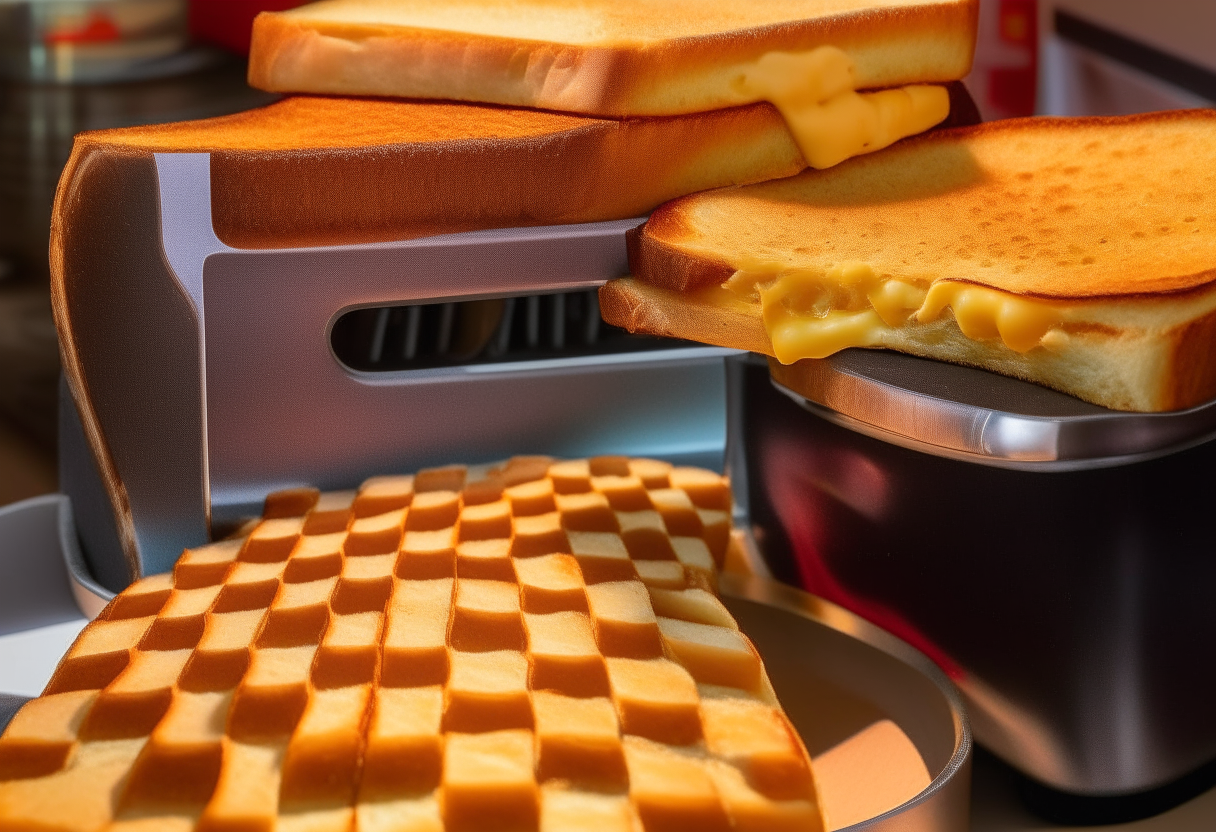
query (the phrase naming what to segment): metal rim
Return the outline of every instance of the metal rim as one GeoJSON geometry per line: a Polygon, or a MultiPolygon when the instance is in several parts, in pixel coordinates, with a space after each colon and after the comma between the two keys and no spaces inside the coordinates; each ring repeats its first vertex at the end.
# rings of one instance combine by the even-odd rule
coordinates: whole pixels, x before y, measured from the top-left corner
{"type": "Polygon", "coordinates": [[[948,704],[954,725],[954,750],[946,765],[932,779],[928,787],[909,800],[875,817],[841,829],[836,832],[859,832],[929,801],[946,788],[954,778],[969,763],[973,746],[972,732],[960,694],[942,670],[922,653],[905,642],[838,605],[790,586],[762,578],[724,573],[719,576],[721,595],[757,602],[810,620],[858,640],[910,666],[930,679],[948,704]]]}
{"type": "MultiPolygon", "coordinates": [[[[773,377],[772,384],[799,406],[835,424],[896,445],[937,456],[996,467],[1030,471],[1068,471],[1102,469],[1158,458],[1202,444],[1216,436],[1216,400],[1182,411],[1151,413],[1109,411],[1083,415],[1048,417],[1027,415],[967,404],[908,389],[846,369],[834,368],[827,370],[834,379],[846,379],[855,389],[847,399],[884,400],[893,405],[888,424],[878,424],[857,414],[838,409],[831,385],[824,395],[813,398],[793,390],[773,377]],[[934,436],[915,436],[911,431],[927,425],[935,429],[934,436]]],[[[1001,383],[1013,381],[999,376],[1001,383]]]]}

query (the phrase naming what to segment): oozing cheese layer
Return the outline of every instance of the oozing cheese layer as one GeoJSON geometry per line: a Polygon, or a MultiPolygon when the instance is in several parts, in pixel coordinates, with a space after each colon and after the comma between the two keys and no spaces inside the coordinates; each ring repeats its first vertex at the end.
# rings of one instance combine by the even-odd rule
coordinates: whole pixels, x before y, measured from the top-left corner
{"type": "Polygon", "coordinates": [[[767,100],[778,108],[808,164],[815,168],[827,168],[851,157],[884,148],[902,138],[922,132],[944,120],[949,112],[949,98],[944,86],[914,85],[866,93],[857,93],[853,61],[839,48],[824,45],[806,53],[769,52],[754,63],[741,68],[734,82],[735,93],[749,100],[767,100]]]}
{"type": "Polygon", "coordinates": [[[879,276],[865,263],[844,263],[822,270],[766,268],[758,264],[737,271],[724,286],[737,296],[756,299],[777,360],[787,364],[805,358],[822,358],[849,347],[880,346],[888,333],[897,328],[936,321],[949,309],[962,333],[973,340],[999,339],[1010,349],[1023,354],[1051,340],[1069,318],[1069,307],[1065,304],[1020,296],[988,287],[951,281],[925,282],[879,276]]]}

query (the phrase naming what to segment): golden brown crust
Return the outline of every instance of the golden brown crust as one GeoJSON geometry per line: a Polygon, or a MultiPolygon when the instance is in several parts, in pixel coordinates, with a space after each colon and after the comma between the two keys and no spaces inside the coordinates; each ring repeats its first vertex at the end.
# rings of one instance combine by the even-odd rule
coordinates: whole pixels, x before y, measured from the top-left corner
{"type": "Polygon", "coordinates": [[[694,112],[747,103],[731,85],[733,67],[772,51],[803,52],[828,44],[843,49],[856,59],[858,85],[865,88],[960,79],[970,68],[978,6],[976,0],[886,4],[869,0],[840,0],[819,11],[799,2],[753,4],[672,2],[657,4],[631,0],[568,4],[559,12],[543,3],[513,5],[514,20],[488,20],[503,8],[475,0],[463,3],[415,3],[407,7],[358,0],[342,0],[280,13],[264,13],[255,19],[249,76],[251,85],[274,91],[384,95],[484,101],[603,115],[650,115],[694,112]],[[441,5],[458,11],[446,17],[441,5]]]}
{"type": "Polygon", "coordinates": [[[805,165],[778,113],[765,103],[680,117],[611,120],[485,105],[296,96],[258,110],[215,119],[81,134],[77,142],[104,149],[138,148],[156,152],[211,152],[213,222],[219,239],[237,248],[265,248],[375,242],[484,228],[587,222],[640,216],[672,197],[733,182],[752,182],[796,172],[805,165]]]}
{"type": "Polygon", "coordinates": [[[80,136],[107,144],[139,147],[156,152],[216,152],[223,151],[270,152],[403,147],[458,141],[494,141],[544,137],[611,122],[588,117],[490,105],[460,104],[449,102],[384,101],[372,98],[336,98],[320,96],[293,96],[267,106],[215,118],[87,132],[80,136]]]}
{"type": "Polygon", "coordinates": [[[1190,322],[1172,332],[1172,347],[1165,377],[1162,382],[1162,388],[1165,394],[1161,409],[1166,410],[1186,409],[1216,398],[1216,350],[1212,349],[1216,341],[1216,311],[1190,322]]]}
{"type": "MultiPolygon", "coordinates": [[[[706,281],[721,272],[721,264],[767,259],[810,270],[845,261],[865,261],[881,274],[923,281],[942,279],[973,283],[1039,298],[1155,297],[1205,286],[1216,278],[1216,110],[1190,110],[1122,117],[1014,119],[946,130],[907,139],[881,153],[855,158],[827,171],[810,171],[784,180],[690,196],[662,206],[641,233],[645,242],[636,249],[667,270],[679,257],[714,263],[711,270],[686,262],[673,269],[678,276],[703,273],[706,281]]],[[[681,285],[665,274],[648,270],[645,259],[633,268],[635,276],[667,286],[681,285]]],[[[680,288],[693,289],[706,283],[694,281],[680,288]]]]}
{"type": "Polygon", "coordinates": [[[652,213],[647,224],[662,230],[652,234],[642,234],[642,227],[629,231],[626,236],[629,260],[633,272],[648,275],[648,283],[668,290],[680,292],[721,285],[736,271],[728,262],[710,257],[690,257],[676,246],[666,244],[662,238],[675,239],[692,232],[684,225],[678,212],[664,211],[665,206],[661,206],[652,213]]]}
{"type": "Polygon", "coordinates": [[[720,306],[709,304],[689,303],[686,296],[678,292],[656,287],[630,278],[622,278],[608,283],[599,289],[600,312],[605,321],[628,331],[709,343],[720,346],[772,355],[771,343],[760,319],[752,310],[738,306],[720,306]]]}

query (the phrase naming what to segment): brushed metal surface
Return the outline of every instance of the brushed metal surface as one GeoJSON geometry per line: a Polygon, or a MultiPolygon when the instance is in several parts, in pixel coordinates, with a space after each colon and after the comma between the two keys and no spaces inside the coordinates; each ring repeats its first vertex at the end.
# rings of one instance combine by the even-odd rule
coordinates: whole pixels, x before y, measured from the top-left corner
{"type": "MultiPolygon", "coordinates": [[[[733,351],[698,347],[387,373],[360,373],[343,366],[331,352],[329,331],[340,315],[358,307],[588,289],[627,271],[624,232],[641,220],[483,231],[369,245],[277,250],[237,250],[222,244],[211,227],[210,155],[189,153],[135,160],[98,184],[113,193],[92,195],[122,226],[96,222],[108,238],[79,241],[107,254],[103,259],[82,248],[75,260],[80,274],[64,288],[83,371],[73,392],[93,410],[125,501],[108,486],[119,539],[139,575],[167,571],[183,550],[257,512],[269,490],[306,484],[327,488],[354,487],[367,476],[457,461],[482,464],[522,453],[579,456],[618,452],[722,469],[725,431],[724,357],[733,351]]],[[[115,550],[99,521],[86,527],[86,552],[115,550]]],[[[90,564],[109,589],[121,589],[124,568],[90,564]]],[[[82,490],[89,482],[87,466],[77,466],[82,490]]]]}
{"type": "MultiPolygon", "coordinates": [[[[124,562],[96,572],[113,589],[119,589],[141,572],[140,552],[172,552],[172,558],[207,535],[206,515],[200,508],[204,496],[203,429],[200,399],[202,357],[198,311],[175,277],[163,254],[157,172],[152,158],[133,154],[91,160],[77,187],[77,197],[63,219],[63,267],[56,290],[57,319],[66,358],[65,371],[99,473],[104,481],[124,562]]],[[[86,551],[109,554],[115,544],[92,536],[106,534],[105,523],[81,528],[86,551]]]]}
{"type": "Polygon", "coordinates": [[[1211,439],[1216,433],[1216,400],[1187,410],[1163,413],[1130,413],[1110,410],[1034,384],[972,368],[881,350],[851,349],[819,361],[801,362],[796,370],[769,361],[773,376],[781,390],[801,405],[838,424],[901,446],[933,454],[995,466],[1037,470],[1074,470],[1122,465],[1178,451],[1211,439]],[[795,372],[799,381],[797,393],[790,387],[795,372]]]}
{"type": "Polygon", "coordinates": [[[61,377],[58,407],[58,462],[60,491],[71,495],[72,537],[86,572],[95,577],[97,582],[112,592],[125,586],[132,580],[118,530],[116,514],[98,469],[97,462],[85,436],[78,410],[65,382],[61,377]]]}
{"type": "Polygon", "coordinates": [[[0,693],[0,733],[4,730],[18,711],[29,699],[28,697],[5,693],[0,693]]]}
{"type": "Polygon", "coordinates": [[[0,549],[0,636],[13,632],[50,625],[77,618],[80,614],[68,589],[68,573],[63,559],[55,556],[60,548],[58,520],[64,498],[60,495],[52,494],[32,498],[0,507],[0,539],[5,543],[0,549]]]}
{"type": "Polygon", "coordinates": [[[739,394],[746,402],[745,437],[752,530],[774,576],[846,607],[910,642],[943,666],[965,695],[977,740],[1041,784],[1078,795],[1114,796],[1146,791],[1172,782],[1216,758],[1216,664],[1208,659],[1215,641],[1216,529],[1211,520],[1216,484],[1207,472],[1216,467],[1216,442],[1166,456],[1093,470],[1012,470],[912,450],[845,428],[804,409],[774,388],[765,364],[747,364],[739,394]]]}

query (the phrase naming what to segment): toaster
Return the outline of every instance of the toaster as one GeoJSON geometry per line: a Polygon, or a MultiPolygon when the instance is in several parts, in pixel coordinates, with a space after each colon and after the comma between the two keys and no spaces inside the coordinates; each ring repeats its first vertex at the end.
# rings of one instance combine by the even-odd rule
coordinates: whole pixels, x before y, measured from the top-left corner
{"type": "Polygon", "coordinates": [[[98,583],[115,591],[141,575],[167,571],[185,547],[200,545],[258,514],[266,492],[306,484],[329,489],[355,486],[373,471],[409,470],[458,460],[473,464],[500,460],[520,451],[568,457],[621,451],[722,470],[725,435],[725,350],[607,332],[595,306],[595,286],[628,270],[624,232],[643,220],[488,230],[376,244],[267,250],[233,249],[216,238],[211,221],[210,158],[206,153],[158,153],[151,158],[112,160],[110,197],[92,218],[88,275],[62,281],[59,322],[71,395],[62,396],[62,488],[72,499],[85,560],[98,583]]]}
{"type": "Polygon", "coordinates": [[[1207,473],[1216,462],[1216,401],[1183,411],[1149,414],[1111,411],[1027,382],[887,351],[847,350],[827,359],[783,367],[754,359],[734,359],[732,398],[743,402],[732,424],[737,459],[747,463],[746,497],[752,531],[775,577],[830,599],[917,646],[945,669],[962,692],[979,741],[1030,778],[1024,791],[1046,813],[1063,819],[1111,822],[1154,813],[1209,788],[1216,779],[1216,670],[1209,658],[1216,639],[1216,528],[1210,520],[1216,485],[1207,473]]]}

